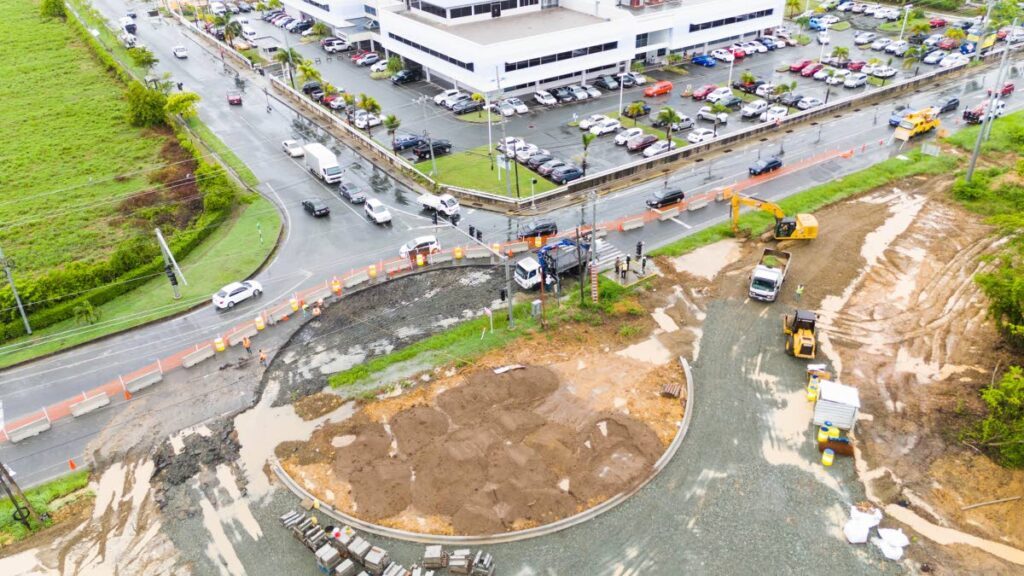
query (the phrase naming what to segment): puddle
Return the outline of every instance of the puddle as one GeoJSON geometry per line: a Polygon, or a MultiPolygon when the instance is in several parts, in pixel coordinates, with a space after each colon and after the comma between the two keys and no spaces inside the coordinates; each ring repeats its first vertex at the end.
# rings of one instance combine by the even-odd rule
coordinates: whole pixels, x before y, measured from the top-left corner
{"type": "Polygon", "coordinates": [[[677,272],[685,272],[697,277],[703,278],[707,280],[713,280],[722,269],[739,259],[741,255],[740,242],[734,239],[727,239],[702,247],[682,256],[672,259],[672,263],[677,272]]]}
{"type": "Polygon", "coordinates": [[[1020,565],[1024,565],[1024,550],[1020,550],[1004,544],[987,540],[949,528],[938,526],[922,518],[911,510],[891,503],[884,508],[886,514],[907,525],[921,535],[941,545],[961,544],[971,546],[1008,561],[1020,565]]]}
{"type": "Polygon", "coordinates": [[[121,462],[114,462],[102,475],[96,485],[92,488],[96,496],[92,519],[99,519],[110,508],[116,511],[120,502],[127,472],[121,462]]]}
{"type": "Polygon", "coordinates": [[[672,354],[654,335],[646,340],[628,347],[617,352],[617,354],[626,357],[631,358],[656,365],[665,365],[672,361],[672,354]]]}
{"type": "Polygon", "coordinates": [[[667,333],[675,332],[679,330],[678,324],[670,317],[665,313],[664,308],[657,308],[652,312],[651,316],[662,330],[667,333]]]}
{"type": "Polygon", "coordinates": [[[60,575],[59,571],[49,569],[44,566],[39,558],[39,549],[30,549],[4,558],[0,558],[0,573],[5,574],[28,576],[41,576],[60,575]]]}

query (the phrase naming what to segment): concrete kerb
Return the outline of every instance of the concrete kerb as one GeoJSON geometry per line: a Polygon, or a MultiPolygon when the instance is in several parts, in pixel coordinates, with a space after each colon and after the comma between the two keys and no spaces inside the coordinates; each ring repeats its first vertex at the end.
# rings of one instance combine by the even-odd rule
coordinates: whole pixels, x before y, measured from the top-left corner
{"type": "Polygon", "coordinates": [[[82,394],[82,400],[72,403],[69,407],[71,414],[75,417],[82,416],[102,407],[107,406],[110,402],[110,398],[105,392],[101,391],[90,398],[84,391],[82,394]]]}
{"type": "Polygon", "coordinates": [[[684,416],[674,439],[652,468],[652,473],[629,491],[620,493],[590,509],[547,525],[506,533],[481,536],[452,536],[424,534],[384,527],[364,521],[337,510],[319,500],[296,483],[274,458],[270,463],[270,468],[288,489],[299,498],[319,502],[319,511],[336,521],[377,536],[418,543],[470,546],[479,546],[520,541],[548,535],[582,524],[614,508],[647,486],[667,465],[678,451],[689,429],[695,399],[693,378],[689,364],[681,355],[679,359],[686,379],[686,400],[684,416]]]}
{"type": "Polygon", "coordinates": [[[665,221],[678,216],[680,212],[680,208],[678,206],[665,210],[653,210],[658,214],[657,219],[660,221],[665,221]]]}
{"type": "Polygon", "coordinates": [[[639,216],[637,217],[633,217],[622,221],[619,227],[621,231],[627,231],[642,228],[644,225],[644,216],[639,216]]]}
{"type": "Polygon", "coordinates": [[[163,374],[159,367],[149,372],[147,372],[129,380],[123,380],[124,389],[132,393],[136,392],[157,383],[161,382],[163,378],[163,374]]]}
{"type": "Polygon", "coordinates": [[[40,417],[34,420],[13,429],[6,429],[5,433],[8,439],[12,443],[16,443],[35,436],[50,429],[51,427],[51,422],[45,411],[40,417]]]}
{"type": "Polygon", "coordinates": [[[244,327],[232,333],[228,338],[228,346],[235,346],[241,343],[244,338],[251,338],[259,332],[251,322],[244,327]]]}

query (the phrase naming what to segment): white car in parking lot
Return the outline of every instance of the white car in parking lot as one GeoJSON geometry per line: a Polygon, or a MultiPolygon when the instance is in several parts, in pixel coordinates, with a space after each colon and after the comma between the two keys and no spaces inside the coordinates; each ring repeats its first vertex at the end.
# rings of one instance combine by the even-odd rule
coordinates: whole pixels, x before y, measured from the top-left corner
{"type": "Polygon", "coordinates": [[[587,91],[583,88],[579,86],[573,86],[568,88],[569,89],[574,99],[577,101],[589,99],[589,95],[587,91]]]}
{"type": "Polygon", "coordinates": [[[649,158],[676,148],[677,146],[674,141],[660,140],[643,149],[643,157],[649,158]]]}
{"type": "Polygon", "coordinates": [[[868,78],[867,74],[861,73],[852,73],[847,76],[843,83],[844,87],[849,88],[856,88],[860,87],[865,86],[868,78]]]}
{"type": "Polygon", "coordinates": [[[522,138],[514,137],[507,137],[496,145],[496,149],[508,155],[513,155],[523,148],[527,147],[529,145],[522,138]]]}
{"type": "Polygon", "coordinates": [[[760,115],[759,120],[763,122],[775,122],[788,116],[788,107],[781,105],[773,105],[760,115]]]}
{"type": "Polygon", "coordinates": [[[897,74],[897,70],[890,66],[882,66],[874,69],[871,73],[871,75],[880,78],[891,78],[897,74]]]}
{"type": "Polygon", "coordinates": [[[758,99],[748,103],[742,107],[741,112],[742,117],[747,118],[751,118],[759,116],[768,109],[768,103],[762,99],[758,99]]]}
{"type": "Polygon", "coordinates": [[[354,124],[357,128],[364,129],[375,126],[379,126],[381,122],[380,118],[375,114],[366,112],[365,110],[358,110],[354,116],[354,124]]]}
{"type": "Polygon", "coordinates": [[[557,104],[557,99],[552,95],[548,92],[544,90],[536,91],[533,97],[535,101],[539,104],[547,106],[553,105],[557,104]]]}
{"type": "Polygon", "coordinates": [[[621,126],[620,122],[615,119],[608,119],[593,125],[590,129],[590,133],[598,136],[616,132],[621,126]]]}
{"type": "Polygon", "coordinates": [[[845,79],[850,73],[850,71],[846,69],[835,69],[832,74],[825,79],[825,82],[830,85],[838,85],[843,83],[845,79]]]}
{"type": "Polygon", "coordinates": [[[939,62],[939,66],[943,68],[947,68],[969,63],[969,58],[965,55],[958,52],[954,52],[945,57],[939,62]]]}
{"type": "Polygon", "coordinates": [[[620,132],[616,136],[614,140],[616,145],[626,145],[629,140],[644,133],[643,129],[637,127],[633,127],[620,132]]]}
{"type": "Polygon", "coordinates": [[[939,50],[934,50],[926,55],[922,60],[924,64],[934,65],[939,64],[943,59],[949,55],[949,53],[945,51],[939,50]]]}
{"type": "Polygon", "coordinates": [[[870,46],[871,50],[883,50],[894,41],[890,38],[882,37],[874,40],[870,46]]]}
{"type": "Polygon", "coordinates": [[[387,70],[388,66],[388,62],[386,60],[382,60],[377,62],[370,67],[370,71],[374,73],[383,72],[387,70]]]}
{"type": "Polygon", "coordinates": [[[755,95],[763,98],[767,98],[773,94],[776,86],[773,82],[767,82],[758,86],[755,91],[755,95]]]}
{"type": "Polygon", "coordinates": [[[242,282],[236,282],[226,285],[212,297],[212,302],[215,307],[220,310],[228,309],[233,307],[237,304],[253,297],[259,297],[262,293],[262,285],[258,282],[254,280],[249,280],[242,282]]]}
{"type": "Polygon", "coordinates": [[[511,106],[512,106],[516,113],[521,114],[526,114],[530,111],[528,107],[520,98],[514,97],[506,99],[506,102],[511,106]]]}
{"type": "Polygon", "coordinates": [[[724,62],[729,63],[733,62],[735,58],[732,53],[724,49],[716,49],[709,54],[714,58],[720,61],[724,62]]]}
{"type": "Polygon", "coordinates": [[[768,51],[767,47],[759,42],[753,41],[748,41],[740,44],[740,46],[747,54],[760,53],[765,53],[768,51]]]}
{"type": "Polygon", "coordinates": [[[824,103],[821,99],[814,97],[806,97],[797,102],[797,108],[801,110],[807,110],[814,107],[820,106],[824,103]]]}
{"type": "Polygon", "coordinates": [[[889,43],[884,50],[887,53],[894,54],[900,56],[905,54],[910,45],[908,41],[903,40],[889,43]]]}
{"type": "Polygon", "coordinates": [[[705,99],[709,102],[716,103],[723,98],[728,97],[733,95],[732,89],[728,87],[719,87],[707,95],[705,99]]]}
{"type": "Polygon", "coordinates": [[[521,163],[525,163],[531,157],[537,154],[548,154],[548,150],[543,150],[534,144],[526,144],[522,147],[517,149],[515,156],[516,160],[521,163]]]}
{"type": "Polygon", "coordinates": [[[506,117],[510,117],[515,115],[515,108],[506,101],[500,101],[492,104],[491,106],[493,111],[495,111],[501,115],[506,117]]]}
{"type": "Polygon", "coordinates": [[[706,128],[698,128],[691,131],[687,136],[687,141],[693,144],[697,144],[713,140],[715,137],[714,131],[706,128]]]}
{"type": "Polygon", "coordinates": [[[299,141],[292,139],[282,141],[282,148],[290,157],[294,158],[303,157],[305,153],[304,147],[299,141]]]}
{"type": "Polygon", "coordinates": [[[596,88],[588,84],[581,84],[580,88],[584,89],[591,98],[596,98],[601,96],[603,94],[596,88]]]}
{"type": "Polygon", "coordinates": [[[813,74],[812,78],[817,81],[821,81],[824,80],[830,76],[830,74],[835,72],[835,69],[827,66],[821,69],[817,72],[813,74]]]}
{"type": "Polygon", "coordinates": [[[717,114],[713,113],[710,106],[703,106],[698,111],[696,115],[696,119],[712,122],[716,121],[721,124],[726,124],[728,121],[728,114],[724,112],[717,114]]]}
{"type": "Polygon", "coordinates": [[[854,45],[860,45],[869,44],[877,40],[878,36],[876,33],[870,32],[861,32],[855,36],[854,41],[854,45]]]}
{"type": "Polygon", "coordinates": [[[600,114],[594,114],[579,121],[578,126],[581,130],[589,130],[595,125],[599,123],[609,119],[606,115],[600,114]]]}
{"type": "Polygon", "coordinates": [[[451,90],[446,90],[434,96],[434,103],[438,105],[444,105],[447,100],[456,96],[463,93],[459,90],[455,89],[449,89],[451,90]]]}

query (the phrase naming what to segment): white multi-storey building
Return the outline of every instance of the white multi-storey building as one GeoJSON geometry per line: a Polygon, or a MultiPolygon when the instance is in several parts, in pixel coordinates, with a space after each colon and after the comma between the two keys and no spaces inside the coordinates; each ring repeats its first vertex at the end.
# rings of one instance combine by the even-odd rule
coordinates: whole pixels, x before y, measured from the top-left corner
{"type": "Polygon", "coordinates": [[[369,41],[424,68],[430,80],[488,94],[524,92],[582,81],[600,74],[626,70],[632,60],[661,60],[669,53],[700,52],[713,43],[752,34],[782,24],[784,0],[513,0],[286,0],[282,0],[288,8],[332,24],[337,34],[353,42],[369,41]]]}

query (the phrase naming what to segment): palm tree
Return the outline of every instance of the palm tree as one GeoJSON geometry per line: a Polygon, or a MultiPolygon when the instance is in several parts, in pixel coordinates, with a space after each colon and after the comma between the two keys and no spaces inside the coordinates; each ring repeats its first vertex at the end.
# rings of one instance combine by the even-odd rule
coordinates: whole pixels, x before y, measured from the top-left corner
{"type": "Polygon", "coordinates": [[[303,82],[315,81],[322,82],[322,75],[313,65],[310,61],[305,60],[297,66],[297,70],[302,78],[303,82]]]}
{"type": "Polygon", "coordinates": [[[293,78],[292,69],[302,63],[304,59],[296,49],[292,48],[285,49],[278,49],[274,56],[275,61],[279,62],[285,66],[287,72],[293,89],[295,89],[294,76],[293,78]]]}
{"type": "Polygon", "coordinates": [[[225,41],[228,45],[232,45],[232,40],[241,33],[242,28],[240,23],[232,19],[233,15],[231,11],[225,11],[223,15],[218,16],[215,21],[224,28],[225,41]]]}
{"type": "Polygon", "coordinates": [[[755,75],[751,71],[747,70],[742,72],[740,76],[740,80],[741,84],[748,85],[755,83],[757,79],[755,75]]]}
{"type": "Polygon", "coordinates": [[[946,30],[945,35],[947,37],[958,41],[962,41],[966,38],[966,34],[960,27],[951,26],[946,30]]]}
{"type": "Polygon", "coordinates": [[[671,143],[672,126],[680,122],[681,118],[677,111],[670,107],[664,107],[659,112],[657,116],[657,122],[664,124],[666,132],[666,140],[671,143]]]}
{"type": "MultiPolygon", "coordinates": [[[[374,98],[363,93],[360,93],[358,100],[357,107],[365,111],[369,114],[378,115],[381,111],[381,106],[374,98]]],[[[372,137],[371,127],[369,122],[367,122],[367,130],[368,136],[372,137]]]]}
{"type": "Polygon", "coordinates": [[[785,7],[785,13],[789,18],[801,11],[802,5],[801,0],[786,0],[785,7]]]}
{"type": "Polygon", "coordinates": [[[626,111],[625,109],[626,116],[631,117],[634,123],[634,128],[637,124],[638,118],[643,112],[644,108],[644,103],[640,101],[636,101],[638,102],[633,102],[626,106],[626,111]]]}
{"type": "Polygon", "coordinates": [[[931,27],[928,21],[922,20],[914,20],[908,27],[911,35],[925,34],[930,33],[931,27]]]}
{"type": "Polygon", "coordinates": [[[321,37],[327,36],[331,34],[331,28],[325,23],[321,21],[317,21],[311,28],[312,34],[316,36],[321,37]]]}
{"type": "Polygon", "coordinates": [[[395,114],[390,114],[385,116],[382,122],[385,128],[392,139],[392,149],[395,150],[395,136],[397,131],[401,124],[400,120],[395,114]]]}
{"type": "Polygon", "coordinates": [[[717,137],[717,129],[719,125],[718,115],[723,113],[728,114],[731,110],[726,106],[718,102],[716,102],[710,105],[710,111],[716,116],[714,126],[714,132],[717,137]]]}
{"type": "Polygon", "coordinates": [[[401,57],[397,55],[391,55],[387,61],[387,66],[386,70],[389,75],[393,75],[403,69],[404,65],[401,57]]]}
{"type": "Polygon", "coordinates": [[[588,152],[590,144],[596,139],[597,135],[592,133],[589,130],[582,133],[583,154],[582,167],[584,177],[586,175],[586,171],[588,166],[587,159],[588,152]]]}
{"type": "Polygon", "coordinates": [[[849,48],[844,46],[837,46],[832,49],[831,56],[841,60],[849,58],[850,52],[849,48]]]}
{"type": "Polygon", "coordinates": [[[352,113],[355,106],[356,101],[356,97],[352,94],[346,92],[342,94],[342,98],[345,103],[345,108],[347,120],[351,125],[352,119],[352,113]]]}
{"type": "Polygon", "coordinates": [[[673,52],[668,54],[666,60],[669,65],[677,65],[683,62],[683,55],[677,52],[673,52]]]}
{"type": "Polygon", "coordinates": [[[921,60],[928,50],[925,46],[912,46],[907,51],[902,62],[902,68],[906,70],[911,68],[921,60]]]}
{"type": "MultiPolygon", "coordinates": [[[[480,93],[472,93],[471,96],[471,100],[482,103],[486,101],[486,97],[480,93]]],[[[478,117],[482,117],[482,113],[484,109],[482,106],[478,113],[478,117]]],[[[488,110],[489,115],[491,110],[488,110]]]]}

